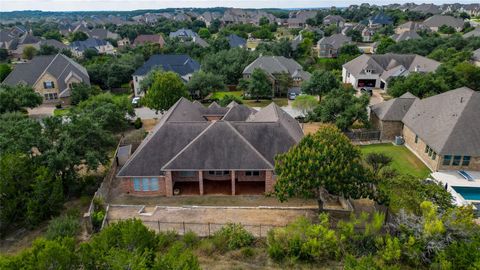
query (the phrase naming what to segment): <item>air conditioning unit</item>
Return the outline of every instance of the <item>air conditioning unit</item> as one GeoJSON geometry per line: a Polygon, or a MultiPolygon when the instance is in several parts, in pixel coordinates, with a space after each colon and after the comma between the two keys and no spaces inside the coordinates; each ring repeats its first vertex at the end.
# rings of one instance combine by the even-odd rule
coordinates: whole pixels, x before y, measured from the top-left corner
{"type": "Polygon", "coordinates": [[[394,140],[395,145],[403,145],[405,141],[404,140],[403,136],[395,136],[395,142],[394,140]]]}

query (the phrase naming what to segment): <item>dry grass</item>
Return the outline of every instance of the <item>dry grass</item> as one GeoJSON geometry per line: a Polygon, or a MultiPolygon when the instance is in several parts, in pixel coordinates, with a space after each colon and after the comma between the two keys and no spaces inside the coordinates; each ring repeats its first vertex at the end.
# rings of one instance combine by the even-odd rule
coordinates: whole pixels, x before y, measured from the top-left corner
{"type": "Polygon", "coordinates": [[[316,132],[322,125],[322,123],[316,122],[311,122],[309,123],[303,123],[303,130],[305,135],[312,134],[316,132]]]}
{"type": "Polygon", "coordinates": [[[159,119],[143,119],[142,121],[143,125],[143,129],[148,132],[150,132],[155,126],[158,123],[159,119]]]}

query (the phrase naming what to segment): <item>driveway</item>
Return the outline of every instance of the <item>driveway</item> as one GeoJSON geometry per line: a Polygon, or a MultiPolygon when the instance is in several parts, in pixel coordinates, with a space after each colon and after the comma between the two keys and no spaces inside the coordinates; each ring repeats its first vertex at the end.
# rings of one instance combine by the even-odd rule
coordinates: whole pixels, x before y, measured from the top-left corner
{"type": "Polygon", "coordinates": [[[157,119],[161,118],[162,114],[160,112],[156,113],[156,111],[146,107],[143,107],[139,108],[135,108],[135,112],[136,116],[137,117],[143,120],[148,119],[157,119]]]}
{"type": "Polygon", "coordinates": [[[380,103],[384,101],[383,96],[382,98],[381,93],[383,90],[374,89],[372,92],[372,96],[370,97],[370,101],[369,105],[374,105],[380,103]]]}
{"type": "Polygon", "coordinates": [[[27,109],[28,113],[29,116],[33,118],[45,118],[51,116],[53,116],[54,111],[56,108],[54,104],[41,104],[41,105],[32,109],[27,109]]]}

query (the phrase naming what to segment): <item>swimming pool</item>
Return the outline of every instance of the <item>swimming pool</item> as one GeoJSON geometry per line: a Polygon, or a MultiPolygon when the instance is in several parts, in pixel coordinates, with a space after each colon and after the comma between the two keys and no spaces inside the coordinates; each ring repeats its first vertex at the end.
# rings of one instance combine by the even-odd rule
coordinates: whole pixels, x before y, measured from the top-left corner
{"type": "Polygon", "coordinates": [[[480,187],[466,187],[452,186],[452,188],[466,200],[471,200],[480,201],[480,187]]]}

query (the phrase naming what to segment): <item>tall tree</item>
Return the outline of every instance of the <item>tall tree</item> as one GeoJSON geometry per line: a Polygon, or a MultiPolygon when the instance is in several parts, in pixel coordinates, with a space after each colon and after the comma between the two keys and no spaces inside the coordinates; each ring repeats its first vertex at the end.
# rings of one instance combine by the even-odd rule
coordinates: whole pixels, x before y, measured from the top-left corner
{"type": "Polygon", "coordinates": [[[310,95],[319,96],[320,103],[322,100],[322,96],[327,94],[334,89],[338,88],[340,84],[338,80],[332,72],[324,70],[317,70],[313,72],[313,73],[310,79],[302,84],[302,92],[310,95]]]}
{"type": "Polygon", "coordinates": [[[272,96],[272,84],[266,73],[262,70],[258,68],[256,68],[252,73],[251,77],[248,81],[247,93],[252,97],[254,97],[258,103],[261,97],[267,97],[272,96]]]}
{"type": "Polygon", "coordinates": [[[29,60],[31,60],[37,53],[37,49],[35,47],[31,46],[27,46],[23,49],[22,56],[23,58],[29,60]]]}
{"type": "Polygon", "coordinates": [[[209,73],[203,71],[199,71],[194,73],[187,84],[187,88],[192,96],[195,96],[199,98],[203,98],[209,94],[220,91],[226,91],[226,86],[225,86],[223,77],[220,75],[209,73]]]}
{"type": "Polygon", "coordinates": [[[82,101],[87,100],[89,97],[100,94],[101,90],[96,86],[94,86],[88,85],[84,83],[80,83],[74,85],[71,90],[71,104],[76,105],[82,101]]]}
{"type": "Polygon", "coordinates": [[[279,74],[277,74],[275,75],[275,79],[278,90],[277,93],[280,96],[285,96],[288,94],[288,90],[292,87],[293,83],[293,78],[287,72],[283,72],[279,74]]]}
{"type": "Polygon", "coordinates": [[[188,97],[189,94],[185,85],[182,81],[178,74],[172,72],[168,72],[156,71],[155,73],[153,82],[151,86],[148,90],[143,100],[144,104],[148,107],[162,112],[169,109],[171,106],[177,102],[179,98],[184,97],[188,97]]]}
{"type": "Polygon", "coordinates": [[[83,41],[87,39],[88,39],[88,35],[85,33],[81,31],[77,31],[73,33],[72,33],[69,38],[70,42],[79,41],[83,41]]]}
{"type": "Polygon", "coordinates": [[[42,103],[43,99],[39,94],[34,91],[32,87],[22,84],[14,86],[4,85],[6,84],[0,84],[0,113],[18,111],[26,107],[31,108],[38,106],[42,103]]]}
{"type": "Polygon", "coordinates": [[[278,155],[275,159],[275,165],[277,177],[277,181],[275,185],[275,194],[282,202],[292,197],[314,198],[318,201],[320,210],[329,194],[342,196],[346,198],[351,198],[372,197],[370,181],[371,179],[362,165],[360,150],[355,146],[353,146],[347,137],[337,128],[331,125],[324,125],[314,134],[310,134],[304,137],[297,145],[293,147],[286,153],[278,155]]]}
{"type": "Polygon", "coordinates": [[[12,69],[11,69],[10,65],[3,63],[5,64],[0,64],[0,82],[1,82],[11,73],[12,69]]]}

